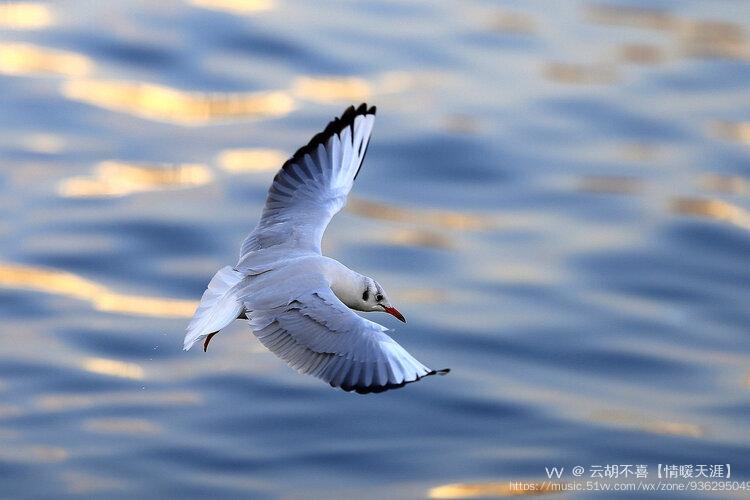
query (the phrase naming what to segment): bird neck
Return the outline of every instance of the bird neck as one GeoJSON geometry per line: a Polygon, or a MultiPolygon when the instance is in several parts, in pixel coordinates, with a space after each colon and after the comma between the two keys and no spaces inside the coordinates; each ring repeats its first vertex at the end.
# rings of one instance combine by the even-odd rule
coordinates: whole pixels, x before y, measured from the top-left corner
{"type": "Polygon", "coordinates": [[[328,266],[326,274],[330,283],[330,287],[333,292],[344,304],[353,309],[360,310],[362,303],[362,294],[365,287],[365,277],[331,258],[332,265],[328,266]]]}

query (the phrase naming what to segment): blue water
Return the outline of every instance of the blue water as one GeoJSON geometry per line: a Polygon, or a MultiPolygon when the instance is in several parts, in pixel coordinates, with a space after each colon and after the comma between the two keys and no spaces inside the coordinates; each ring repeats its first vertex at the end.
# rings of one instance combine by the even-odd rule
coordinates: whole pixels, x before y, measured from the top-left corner
{"type": "MultiPolygon", "coordinates": [[[[750,4],[738,1],[578,2],[287,2],[244,2],[245,12],[206,2],[53,2],[22,7],[0,3],[0,328],[0,478],[3,498],[417,498],[465,495],[504,495],[509,481],[544,482],[547,467],[571,467],[616,464],[646,464],[654,480],[658,464],[730,464],[732,480],[750,481],[750,4]],[[451,373],[379,395],[348,394],[296,373],[266,351],[240,321],[215,338],[208,353],[181,350],[182,335],[193,307],[215,269],[235,261],[242,237],[254,226],[276,166],[345,107],[364,101],[379,106],[372,143],[348,209],[334,219],[325,237],[324,252],[382,283],[409,323],[374,314],[414,356],[433,368],[451,367],[451,373]],[[251,149],[239,163],[227,159],[235,149],[251,149]]],[[[567,493],[560,498],[608,498],[612,493],[567,493]]],[[[657,494],[658,498],[702,498],[706,492],[657,494]]],[[[713,495],[743,498],[748,491],[713,495]]]]}

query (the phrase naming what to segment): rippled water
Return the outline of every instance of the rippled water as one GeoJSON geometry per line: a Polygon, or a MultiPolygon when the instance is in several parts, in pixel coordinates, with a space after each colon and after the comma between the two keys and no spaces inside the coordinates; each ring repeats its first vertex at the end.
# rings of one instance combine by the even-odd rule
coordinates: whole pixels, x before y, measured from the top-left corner
{"type": "Polygon", "coordinates": [[[508,495],[509,480],[544,481],[546,467],[603,464],[699,464],[731,464],[734,478],[750,480],[750,3],[734,1],[583,2],[303,3],[268,0],[195,0],[188,2],[102,2],[0,3],[0,301],[3,347],[0,357],[0,475],[4,497],[56,498],[77,495],[126,498],[200,497],[405,498],[508,495]],[[452,367],[452,374],[379,395],[359,396],[331,389],[312,378],[299,376],[262,347],[240,321],[213,342],[209,353],[180,350],[184,328],[212,272],[235,259],[240,242],[259,215],[267,186],[280,162],[347,105],[366,100],[380,111],[368,157],[347,210],[334,220],[323,243],[326,253],[379,280],[410,321],[407,326],[378,315],[404,346],[431,367],[452,367]]]}

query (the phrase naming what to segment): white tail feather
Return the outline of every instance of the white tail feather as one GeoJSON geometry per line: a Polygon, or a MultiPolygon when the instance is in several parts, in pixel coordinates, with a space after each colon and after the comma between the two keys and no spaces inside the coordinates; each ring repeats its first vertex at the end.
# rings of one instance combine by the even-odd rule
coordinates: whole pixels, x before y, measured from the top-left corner
{"type": "Polygon", "coordinates": [[[184,349],[188,350],[197,342],[210,334],[218,331],[225,327],[237,318],[243,310],[243,305],[238,299],[235,286],[243,279],[243,275],[230,266],[226,266],[218,271],[211,280],[191,321],[187,328],[187,332],[184,341],[184,349]]]}

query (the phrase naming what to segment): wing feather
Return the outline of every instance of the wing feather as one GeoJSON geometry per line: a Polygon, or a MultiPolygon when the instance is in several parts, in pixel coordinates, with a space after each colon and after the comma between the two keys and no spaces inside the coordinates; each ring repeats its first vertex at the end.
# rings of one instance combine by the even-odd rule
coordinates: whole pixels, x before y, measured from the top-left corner
{"type": "Polygon", "coordinates": [[[282,167],[275,177],[268,193],[264,210],[258,225],[244,241],[241,247],[238,269],[242,268],[242,262],[251,252],[279,245],[287,245],[295,248],[319,253],[322,236],[332,217],[345,205],[347,196],[360,169],[364,159],[374,123],[376,109],[363,103],[358,108],[350,107],[338,118],[329,123],[324,131],[314,136],[307,145],[299,149],[282,167]]]}
{"type": "Polygon", "coordinates": [[[269,349],[299,372],[309,374],[328,382],[331,386],[361,393],[378,392],[402,386],[438,372],[428,368],[414,358],[388,335],[385,327],[361,317],[345,306],[327,286],[322,286],[284,305],[265,310],[252,310],[247,306],[250,323],[257,338],[269,349]]]}

